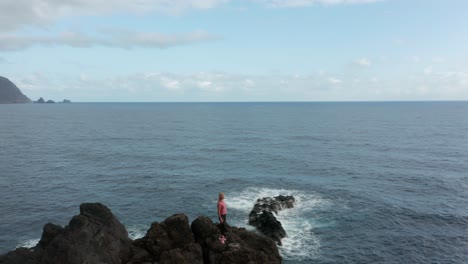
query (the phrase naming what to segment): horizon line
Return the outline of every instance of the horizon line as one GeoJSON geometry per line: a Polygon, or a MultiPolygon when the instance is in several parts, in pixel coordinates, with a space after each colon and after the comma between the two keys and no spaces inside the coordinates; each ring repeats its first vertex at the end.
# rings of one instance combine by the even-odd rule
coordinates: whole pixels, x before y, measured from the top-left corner
{"type": "MultiPolygon", "coordinates": [[[[462,102],[468,102],[468,99],[464,99],[460,100],[361,100],[351,101],[341,100],[319,101],[71,101],[71,103],[392,103],[392,102],[396,103],[401,102],[401,103],[408,102],[462,102]]],[[[57,101],[55,102],[60,104],[64,102],[57,101]]]]}

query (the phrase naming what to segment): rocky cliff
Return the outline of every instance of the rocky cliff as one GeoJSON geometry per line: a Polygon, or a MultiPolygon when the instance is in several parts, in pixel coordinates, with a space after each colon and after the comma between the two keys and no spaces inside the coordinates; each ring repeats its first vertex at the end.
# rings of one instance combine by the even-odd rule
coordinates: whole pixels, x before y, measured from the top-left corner
{"type": "Polygon", "coordinates": [[[0,76],[0,103],[30,103],[32,102],[28,97],[23,94],[17,86],[8,79],[0,76]]]}
{"type": "Polygon", "coordinates": [[[231,227],[226,235],[227,241],[224,245],[218,240],[220,233],[218,226],[207,217],[200,216],[190,224],[187,216],[180,214],[173,215],[162,222],[153,223],[145,236],[134,241],[129,238],[125,228],[105,205],[97,203],[88,203],[80,205],[80,214],[73,217],[67,226],[63,227],[49,223],[44,226],[42,237],[38,245],[31,249],[19,248],[0,256],[0,264],[22,263],[27,264],[57,264],[67,263],[71,264],[92,263],[163,264],[215,264],[219,263],[230,264],[281,263],[282,259],[275,242],[271,238],[248,231],[242,228],[231,227]]]}

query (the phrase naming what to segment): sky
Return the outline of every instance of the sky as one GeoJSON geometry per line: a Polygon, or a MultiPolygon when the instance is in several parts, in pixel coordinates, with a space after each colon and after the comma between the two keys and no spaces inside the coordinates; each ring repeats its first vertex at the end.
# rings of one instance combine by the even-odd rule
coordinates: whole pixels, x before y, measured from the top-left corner
{"type": "Polygon", "coordinates": [[[463,0],[201,0],[0,0],[0,75],[9,78],[33,101],[40,97],[60,101],[66,98],[76,102],[164,102],[209,101],[369,101],[468,100],[468,1],[463,0]]]}

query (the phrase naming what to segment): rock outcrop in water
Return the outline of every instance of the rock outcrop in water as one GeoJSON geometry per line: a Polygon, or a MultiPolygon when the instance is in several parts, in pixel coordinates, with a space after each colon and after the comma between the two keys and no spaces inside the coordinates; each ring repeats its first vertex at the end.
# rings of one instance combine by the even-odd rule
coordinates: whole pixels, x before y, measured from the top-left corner
{"type": "Polygon", "coordinates": [[[56,103],[55,101],[51,100],[50,99],[46,101],[47,100],[45,100],[41,97],[36,101],[35,102],[35,103],[44,104],[44,103],[48,104],[52,104],[56,103]]]}
{"type": "Polygon", "coordinates": [[[19,248],[0,256],[0,264],[22,263],[27,264],[97,263],[160,264],[200,264],[205,263],[214,264],[221,263],[225,264],[258,263],[281,263],[282,259],[274,241],[268,237],[250,232],[242,228],[231,227],[226,235],[227,243],[222,245],[218,240],[220,233],[218,227],[207,217],[201,216],[194,220],[190,226],[187,216],[180,214],[173,215],[161,223],[157,222],[153,223],[145,236],[134,241],[129,238],[125,228],[105,205],[97,203],[89,203],[80,205],[80,214],[73,217],[68,226],[62,227],[49,223],[44,226],[42,237],[38,245],[31,249],[19,248]]]}
{"type": "Polygon", "coordinates": [[[24,103],[31,103],[32,101],[25,95],[24,95],[16,85],[8,79],[0,76],[0,103],[3,104],[24,103]]]}
{"type": "Polygon", "coordinates": [[[282,224],[278,221],[273,213],[278,214],[278,211],[285,209],[294,207],[295,199],[293,196],[285,196],[282,195],[271,198],[272,197],[267,197],[260,199],[258,199],[249,215],[249,224],[256,227],[261,233],[271,238],[275,241],[281,246],[281,239],[286,237],[286,233],[282,226],[282,224]]]}

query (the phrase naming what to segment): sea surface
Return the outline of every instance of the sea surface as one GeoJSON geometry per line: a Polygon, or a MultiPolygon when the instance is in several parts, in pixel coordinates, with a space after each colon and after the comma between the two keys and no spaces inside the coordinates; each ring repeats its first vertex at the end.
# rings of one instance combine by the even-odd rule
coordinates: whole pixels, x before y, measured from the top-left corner
{"type": "Polygon", "coordinates": [[[296,196],[297,204],[294,209],[281,211],[278,216],[288,234],[280,251],[286,264],[303,263],[468,263],[468,102],[363,102],[359,103],[89,103],[0,105],[0,254],[21,246],[34,246],[40,237],[43,225],[48,222],[64,225],[79,212],[79,204],[85,202],[101,202],[108,206],[127,228],[132,238],[142,237],[151,224],[179,212],[187,213],[191,221],[201,214],[216,220],[216,203],[218,192],[225,191],[229,224],[247,227],[248,214],[257,198],[282,194],[296,196]]]}

